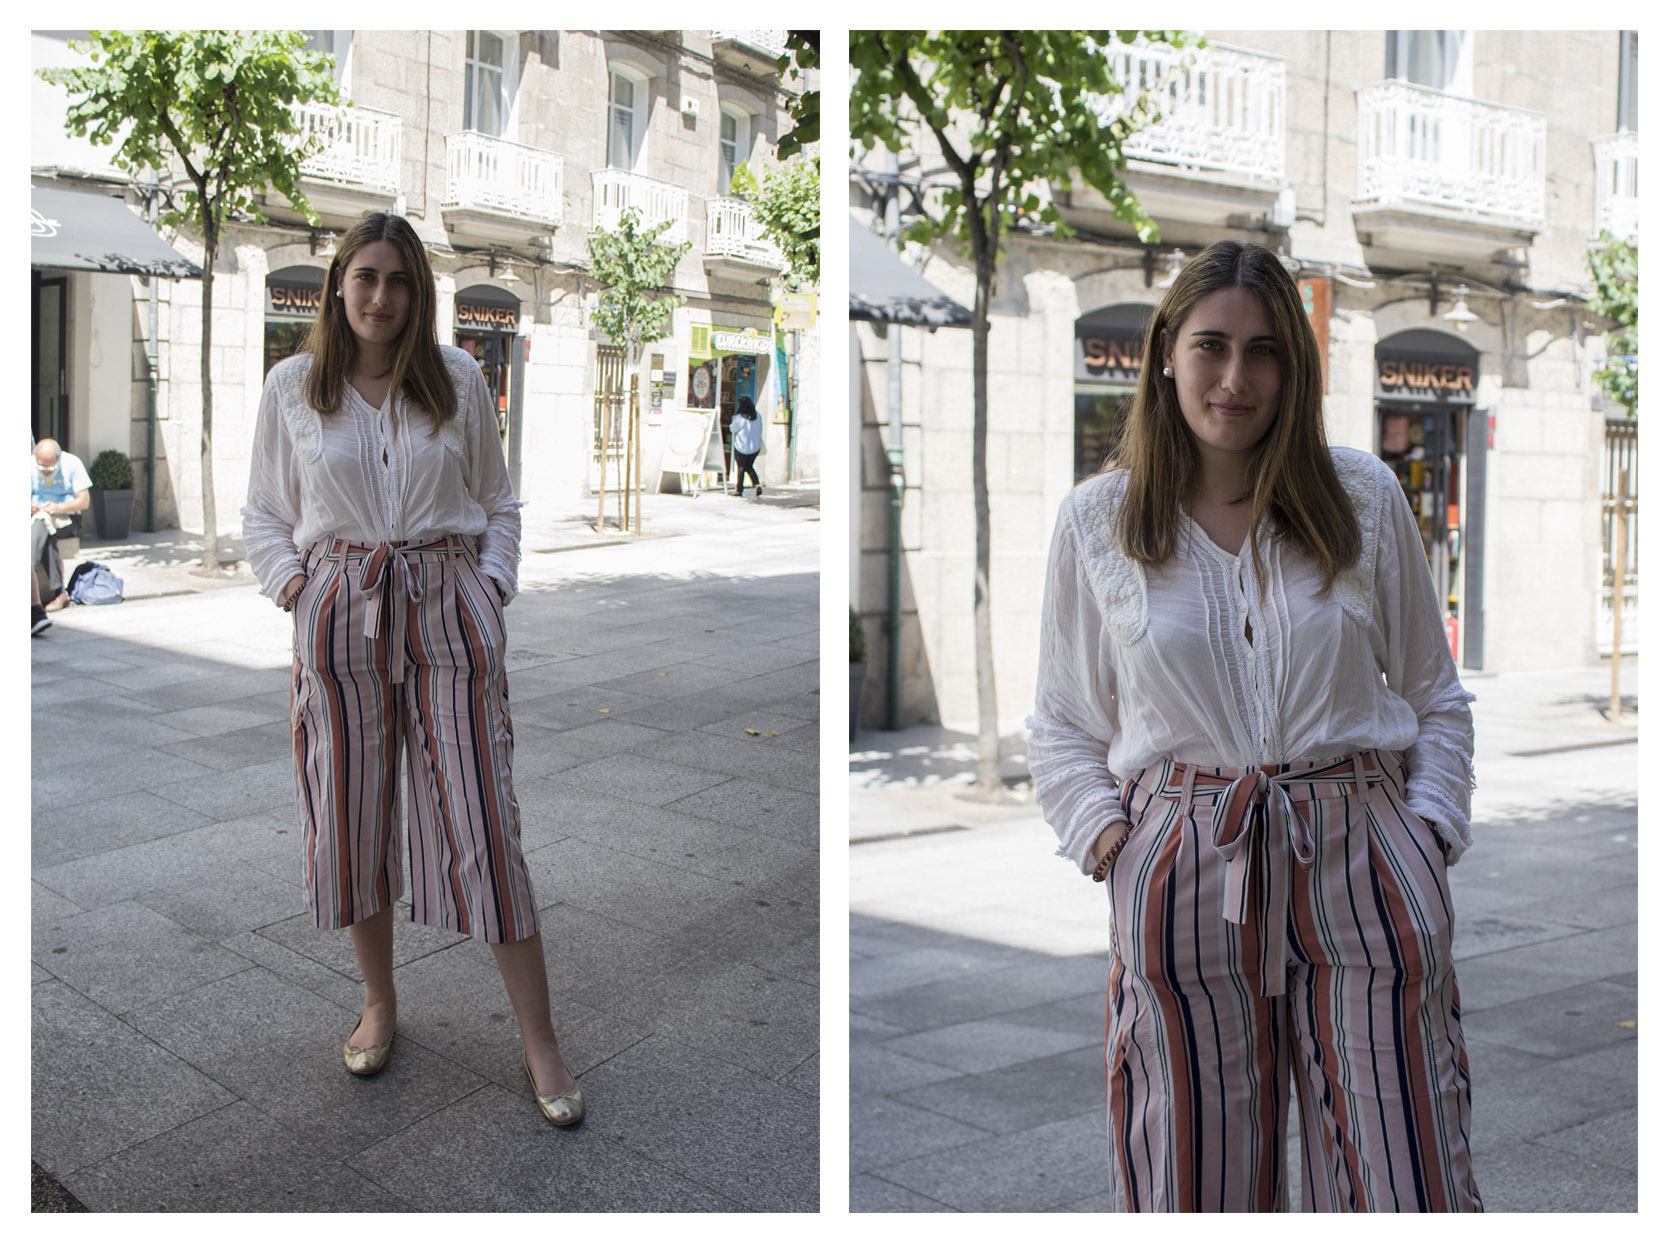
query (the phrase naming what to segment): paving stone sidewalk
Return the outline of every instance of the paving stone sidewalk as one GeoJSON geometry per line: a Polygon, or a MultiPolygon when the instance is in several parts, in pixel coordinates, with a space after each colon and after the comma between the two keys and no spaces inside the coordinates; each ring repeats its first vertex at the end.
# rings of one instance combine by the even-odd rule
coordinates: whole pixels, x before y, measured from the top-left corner
{"type": "MultiPolygon", "coordinates": [[[[560,1040],[590,1104],[580,1129],[551,1129],[529,1098],[514,1021],[487,946],[397,917],[395,943],[401,1021],[391,1068],[369,1081],[348,1076],[338,1053],[359,1009],[359,976],[346,933],[316,931],[305,912],[289,743],[290,621],[247,582],[61,612],[33,653],[33,1159],[92,1211],[811,1210],[818,1208],[818,507],[702,497],[648,497],[647,513],[679,504],[677,536],[542,554],[560,545],[531,524],[518,599],[507,610],[517,778],[524,841],[538,896],[560,1040]]],[[[185,572],[177,554],[152,551],[160,581],[185,572]]]]}
{"type": "MultiPolygon", "coordinates": [[[[859,1211],[1109,1211],[1102,1085],[1107,922],[1102,891],[1053,854],[1054,841],[1021,787],[1010,806],[974,806],[957,798],[972,756],[971,737],[957,730],[922,728],[896,734],[865,732],[851,748],[851,1209],[859,1211]]],[[[1474,1166],[1487,1208],[1493,1211],[1630,1211],[1636,1209],[1637,746],[1634,742],[1635,664],[1625,664],[1626,722],[1604,720],[1610,673],[1604,664],[1561,673],[1466,677],[1479,699],[1474,847],[1450,874],[1457,915],[1457,956],[1472,1074],[1474,1166]]],[[[1022,774],[1023,737],[1009,731],[1006,772],[1022,774]]],[[[1293,1115],[1292,1186],[1298,1183],[1293,1115]]]]}

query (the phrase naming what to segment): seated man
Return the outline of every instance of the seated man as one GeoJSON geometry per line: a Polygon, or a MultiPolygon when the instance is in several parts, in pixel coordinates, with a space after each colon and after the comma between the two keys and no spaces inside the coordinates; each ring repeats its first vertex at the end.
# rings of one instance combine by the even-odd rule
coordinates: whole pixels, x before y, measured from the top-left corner
{"type": "Polygon", "coordinates": [[[32,482],[32,564],[45,568],[47,579],[45,611],[62,609],[70,601],[64,589],[63,564],[57,545],[57,538],[67,529],[78,533],[81,513],[89,507],[91,483],[85,466],[74,454],[61,451],[59,444],[50,438],[43,438],[36,443],[34,451],[37,468],[32,482]]]}

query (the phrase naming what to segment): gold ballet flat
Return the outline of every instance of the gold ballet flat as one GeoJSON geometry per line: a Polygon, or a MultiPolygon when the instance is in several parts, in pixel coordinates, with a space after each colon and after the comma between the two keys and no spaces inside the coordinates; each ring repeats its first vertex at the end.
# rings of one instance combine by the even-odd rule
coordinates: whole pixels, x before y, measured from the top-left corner
{"type": "Polygon", "coordinates": [[[535,1099],[541,1112],[548,1122],[555,1126],[566,1127],[579,1123],[585,1115],[585,1105],[579,1088],[563,1094],[555,1095],[542,1095],[534,1081],[526,1056],[523,1061],[528,1079],[535,1094],[535,1099]]]}
{"type": "Polygon", "coordinates": [[[343,1057],[346,1068],[353,1075],[364,1077],[376,1076],[386,1068],[391,1056],[394,1034],[392,1030],[390,1038],[380,1044],[364,1048],[351,1047],[350,1043],[361,1022],[358,1018],[356,1025],[343,1047],[343,1057]]]}

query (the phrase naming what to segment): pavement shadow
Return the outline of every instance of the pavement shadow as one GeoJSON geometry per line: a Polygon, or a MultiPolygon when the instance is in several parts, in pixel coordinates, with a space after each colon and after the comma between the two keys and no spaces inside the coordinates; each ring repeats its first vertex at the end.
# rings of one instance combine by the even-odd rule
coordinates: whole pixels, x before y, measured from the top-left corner
{"type": "Polygon", "coordinates": [[[249,591],[220,591],[67,617],[33,645],[33,1159],[93,1211],[813,1210],[818,1204],[818,711],[813,572],[735,580],[721,574],[611,572],[526,591],[508,610],[517,792],[561,1043],[590,1103],[585,1124],[562,1132],[545,1125],[528,1096],[513,1019],[489,948],[452,932],[412,924],[406,899],[396,908],[395,955],[402,1014],[391,1069],[371,1081],[349,1077],[337,1052],[360,1007],[360,975],[346,933],[317,931],[306,912],[289,727],[289,621],[249,591]],[[745,647],[704,617],[748,609],[754,625],[745,647]]]}

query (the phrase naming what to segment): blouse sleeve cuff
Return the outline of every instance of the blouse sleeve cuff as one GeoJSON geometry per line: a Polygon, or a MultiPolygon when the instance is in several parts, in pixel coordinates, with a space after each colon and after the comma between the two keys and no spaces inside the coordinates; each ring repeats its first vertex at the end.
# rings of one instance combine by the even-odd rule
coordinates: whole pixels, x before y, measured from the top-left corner
{"type": "Polygon", "coordinates": [[[1447,865],[1453,866],[1473,843],[1468,812],[1462,814],[1459,808],[1445,799],[1434,794],[1424,786],[1410,783],[1407,790],[1406,803],[1415,814],[1431,822],[1444,845],[1447,865]]]}

